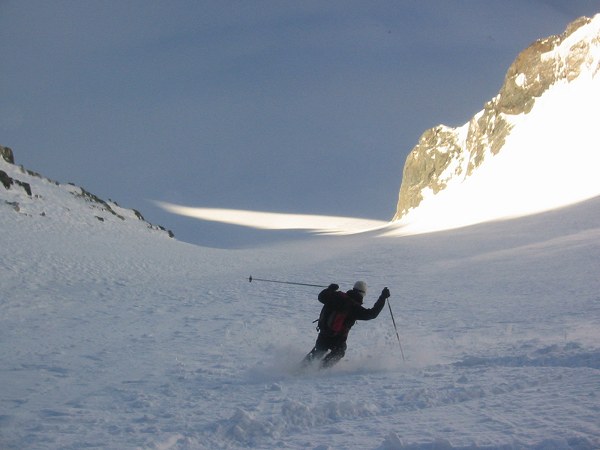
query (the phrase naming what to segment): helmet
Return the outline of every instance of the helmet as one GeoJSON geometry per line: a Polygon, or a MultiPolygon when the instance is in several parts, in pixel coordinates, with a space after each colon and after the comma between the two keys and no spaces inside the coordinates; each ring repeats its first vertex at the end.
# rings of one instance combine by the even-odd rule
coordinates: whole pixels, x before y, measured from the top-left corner
{"type": "Polygon", "coordinates": [[[367,284],[363,281],[358,281],[354,284],[353,289],[361,293],[363,297],[366,295],[367,289],[367,284]]]}

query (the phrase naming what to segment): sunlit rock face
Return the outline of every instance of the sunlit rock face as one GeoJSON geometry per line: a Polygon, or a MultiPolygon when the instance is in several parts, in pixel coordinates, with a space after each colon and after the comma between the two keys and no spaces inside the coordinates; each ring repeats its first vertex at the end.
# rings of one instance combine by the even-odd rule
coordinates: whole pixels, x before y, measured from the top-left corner
{"type": "MultiPolygon", "coordinates": [[[[538,102],[556,86],[566,84],[575,86],[579,80],[593,81],[590,86],[600,84],[600,14],[592,18],[583,17],[569,24],[564,33],[538,40],[518,55],[508,70],[504,83],[497,96],[485,104],[484,108],[462,127],[454,128],[440,125],[425,131],[405,162],[396,213],[393,220],[400,220],[420,205],[425,196],[438,194],[454,185],[464,183],[485,163],[504,150],[507,137],[518,127],[533,127],[524,118],[534,111],[538,102]]],[[[594,114],[584,108],[566,109],[556,106],[557,113],[566,116],[594,114]]],[[[531,133],[543,133],[544,129],[538,130],[531,129],[531,133]]],[[[599,152],[597,144],[591,151],[599,152]]],[[[524,146],[520,151],[525,152],[529,149],[524,146]]],[[[538,162],[541,168],[544,164],[544,160],[538,162]]],[[[532,183],[536,174],[532,172],[532,183]]],[[[510,173],[505,176],[510,180],[510,173]]]]}

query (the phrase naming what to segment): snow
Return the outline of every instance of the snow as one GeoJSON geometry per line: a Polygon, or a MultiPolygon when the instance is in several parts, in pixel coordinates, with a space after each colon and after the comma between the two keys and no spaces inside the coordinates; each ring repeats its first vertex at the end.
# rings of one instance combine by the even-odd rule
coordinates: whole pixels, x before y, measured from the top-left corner
{"type": "Polygon", "coordinates": [[[239,250],[208,249],[176,241],[138,221],[119,219],[108,213],[101,223],[90,206],[67,192],[76,189],[29,177],[0,160],[0,168],[21,181],[32,181],[33,198],[17,187],[0,188],[0,286],[0,449],[223,449],[227,448],[392,449],[487,449],[492,448],[583,449],[600,448],[600,284],[597,274],[600,261],[600,197],[541,214],[450,231],[401,237],[349,236],[313,236],[302,240],[239,250]],[[248,276],[320,284],[336,282],[347,290],[359,278],[369,283],[368,307],[385,285],[392,291],[391,303],[407,360],[403,362],[387,307],[375,321],[359,322],[351,332],[346,358],[331,370],[296,373],[297,363],[310,349],[316,337],[313,321],[319,314],[318,288],[248,281],[248,276]],[[18,213],[7,201],[21,204],[18,213]]]}
{"type": "Polygon", "coordinates": [[[203,220],[238,225],[257,229],[278,230],[306,230],[318,234],[349,235],[380,229],[387,226],[389,222],[349,217],[297,214],[290,214],[270,212],[239,210],[220,208],[210,208],[192,207],[163,202],[155,202],[158,206],[171,213],[203,220]]]}

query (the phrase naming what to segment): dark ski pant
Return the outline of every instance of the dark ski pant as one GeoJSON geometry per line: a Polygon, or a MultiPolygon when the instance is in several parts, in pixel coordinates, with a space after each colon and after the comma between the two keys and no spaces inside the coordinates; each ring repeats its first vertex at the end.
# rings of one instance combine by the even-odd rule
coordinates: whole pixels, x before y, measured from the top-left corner
{"type": "Polygon", "coordinates": [[[308,364],[316,360],[320,360],[322,369],[323,368],[331,367],[344,357],[347,346],[346,343],[346,336],[329,336],[323,333],[320,333],[314,347],[308,355],[304,359],[304,363],[308,364]],[[331,351],[326,355],[325,355],[330,349],[331,351]]]}

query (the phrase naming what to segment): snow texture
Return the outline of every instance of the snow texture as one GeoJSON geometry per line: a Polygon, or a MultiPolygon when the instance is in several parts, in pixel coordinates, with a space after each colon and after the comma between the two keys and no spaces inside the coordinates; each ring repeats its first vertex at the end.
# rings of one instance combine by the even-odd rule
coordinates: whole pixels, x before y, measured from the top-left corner
{"type": "Polygon", "coordinates": [[[135,220],[122,220],[109,214],[102,222],[90,214],[91,204],[74,200],[65,187],[27,176],[0,160],[0,170],[32,186],[32,198],[16,186],[0,190],[0,286],[0,448],[4,450],[45,449],[228,449],[232,448],[349,449],[600,449],[600,198],[543,214],[449,231],[404,237],[314,236],[301,241],[241,250],[208,249],[179,242],[135,220]],[[298,363],[317,338],[312,321],[319,315],[318,288],[248,281],[248,276],[321,284],[338,283],[347,290],[359,278],[369,283],[368,307],[385,285],[392,291],[391,303],[407,360],[403,362],[387,307],[374,321],[358,323],[351,333],[346,357],[331,370],[297,372],[298,363]]]}

